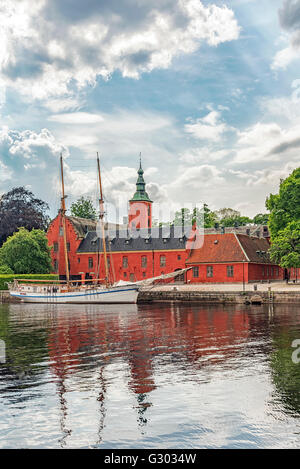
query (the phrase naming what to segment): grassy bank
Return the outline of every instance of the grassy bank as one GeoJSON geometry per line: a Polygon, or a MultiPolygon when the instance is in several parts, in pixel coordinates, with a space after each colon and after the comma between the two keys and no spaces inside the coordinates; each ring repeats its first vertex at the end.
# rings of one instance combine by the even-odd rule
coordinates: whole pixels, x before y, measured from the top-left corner
{"type": "Polygon", "coordinates": [[[38,280],[49,280],[53,281],[54,280],[58,280],[58,275],[52,274],[30,274],[32,275],[26,274],[18,274],[8,275],[0,274],[0,290],[6,290],[8,289],[7,282],[11,282],[15,279],[19,279],[38,280]]]}

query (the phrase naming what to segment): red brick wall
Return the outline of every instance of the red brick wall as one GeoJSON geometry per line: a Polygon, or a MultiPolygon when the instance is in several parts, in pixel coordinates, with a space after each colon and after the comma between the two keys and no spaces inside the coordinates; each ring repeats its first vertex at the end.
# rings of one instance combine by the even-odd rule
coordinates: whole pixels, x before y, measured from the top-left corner
{"type": "Polygon", "coordinates": [[[249,264],[249,281],[274,280],[281,280],[283,279],[284,271],[280,267],[273,265],[251,264],[249,264]],[[277,274],[278,271],[278,276],[277,274]]]}
{"type": "MultiPolygon", "coordinates": [[[[63,237],[60,233],[60,227],[62,227],[62,220],[59,214],[51,223],[47,234],[49,246],[54,246],[54,242],[58,242],[58,250],[56,253],[52,248],[51,255],[54,266],[54,261],[56,260],[58,264],[58,273],[61,275],[65,275],[66,268],[65,267],[65,259],[64,250],[63,237]]],[[[78,257],[76,252],[82,239],[78,239],[77,235],[71,222],[67,218],[66,220],[67,241],[70,245],[70,252],[69,250],[68,255],[70,266],[70,275],[77,275],[81,271],[80,264],[78,264],[77,259],[78,257]]]]}
{"type": "Polygon", "coordinates": [[[194,277],[193,273],[193,269],[189,270],[187,274],[187,280],[191,283],[228,283],[243,282],[243,277],[245,282],[248,282],[248,263],[231,263],[227,263],[225,264],[200,264],[197,266],[199,271],[199,277],[194,277]],[[233,266],[233,277],[227,277],[227,266],[233,266]],[[207,267],[209,266],[213,267],[213,277],[207,277],[207,267]]]}
{"type": "Polygon", "coordinates": [[[139,201],[135,202],[130,200],[130,206],[129,210],[128,219],[129,228],[131,229],[133,225],[136,229],[151,228],[152,224],[152,203],[145,201],[139,201]]]}
{"type": "MultiPolygon", "coordinates": [[[[153,253],[153,251],[127,252],[119,252],[108,254],[108,258],[112,258],[110,274],[113,281],[113,270],[114,272],[116,281],[122,280],[126,281],[133,280],[135,281],[158,276],[167,273],[172,272],[176,270],[185,268],[186,252],[185,250],[178,251],[157,251],[153,253]],[[165,255],[166,261],[166,266],[160,266],[160,258],[165,255]],[[123,257],[127,257],[128,261],[128,267],[123,267],[123,257]],[[147,265],[142,268],[142,257],[147,257],[147,265]]],[[[83,253],[76,256],[81,259],[79,265],[82,272],[97,272],[98,258],[98,254],[93,254],[83,253]],[[88,261],[91,257],[93,260],[93,267],[89,267],[88,261]]],[[[104,278],[104,268],[103,255],[100,255],[100,273],[99,278],[104,278]]]]}

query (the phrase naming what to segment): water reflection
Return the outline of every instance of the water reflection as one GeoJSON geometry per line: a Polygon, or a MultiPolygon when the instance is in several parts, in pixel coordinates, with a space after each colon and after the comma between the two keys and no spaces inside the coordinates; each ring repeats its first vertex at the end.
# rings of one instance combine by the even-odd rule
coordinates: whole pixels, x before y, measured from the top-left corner
{"type": "MultiPolygon", "coordinates": [[[[293,339],[300,338],[300,317],[296,308],[290,306],[262,307],[183,306],[173,305],[142,306],[130,305],[121,307],[92,305],[85,306],[12,305],[0,307],[0,338],[6,341],[7,362],[0,367],[0,409],[4,416],[0,430],[0,447],[69,447],[93,446],[98,447],[151,447],[218,446],[233,447],[245,440],[245,447],[266,445],[265,436],[257,436],[256,425],[267,426],[270,434],[267,444],[277,442],[280,430],[274,422],[283,417],[295,419],[300,414],[300,366],[293,364],[291,359],[293,339]],[[255,405],[260,411],[259,417],[255,416],[255,405]]],[[[291,436],[295,431],[291,424],[291,436]]]]}

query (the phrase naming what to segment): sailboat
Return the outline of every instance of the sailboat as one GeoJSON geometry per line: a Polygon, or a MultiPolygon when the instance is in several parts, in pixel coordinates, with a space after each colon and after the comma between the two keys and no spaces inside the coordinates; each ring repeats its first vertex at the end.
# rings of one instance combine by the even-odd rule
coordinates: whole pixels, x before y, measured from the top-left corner
{"type": "Polygon", "coordinates": [[[62,154],[60,158],[62,192],[60,213],[61,211],[63,234],[63,242],[66,273],[66,282],[53,281],[52,283],[48,281],[24,280],[20,281],[16,279],[8,285],[11,296],[19,299],[24,302],[57,304],[64,303],[101,303],[136,303],[140,287],[138,283],[123,282],[120,284],[112,284],[109,279],[105,230],[104,223],[104,202],[101,176],[99,155],[97,153],[97,164],[100,194],[99,203],[100,212],[99,216],[102,233],[104,263],[105,269],[105,279],[92,280],[93,284],[87,285],[77,279],[75,287],[70,279],[66,229],[66,211],[64,183],[63,161],[62,154]],[[100,284],[99,282],[104,280],[104,283],[100,284]]]}

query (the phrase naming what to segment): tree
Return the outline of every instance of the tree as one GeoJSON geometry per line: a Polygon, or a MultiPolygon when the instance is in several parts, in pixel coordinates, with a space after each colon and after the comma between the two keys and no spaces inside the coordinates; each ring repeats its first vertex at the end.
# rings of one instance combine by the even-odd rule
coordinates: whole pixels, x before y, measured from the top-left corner
{"type": "Polygon", "coordinates": [[[13,235],[9,237],[0,249],[0,265],[7,265],[14,273],[21,274],[45,274],[50,273],[52,269],[51,260],[50,249],[46,235],[44,231],[34,229],[30,232],[24,228],[20,228],[20,230],[13,235]]]}
{"type": "Polygon", "coordinates": [[[7,275],[14,274],[13,270],[9,267],[6,265],[0,265],[0,274],[3,275],[7,275]]]}
{"type": "Polygon", "coordinates": [[[286,180],[281,180],[278,194],[270,194],[266,201],[266,208],[270,211],[269,222],[269,227],[271,234],[271,239],[275,238],[279,232],[285,228],[288,224],[294,220],[300,220],[300,168],[296,168],[286,180]]]}
{"type": "Polygon", "coordinates": [[[240,216],[241,215],[239,211],[229,208],[224,208],[220,209],[215,212],[218,220],[220,222],[225,219],[231,218],[235,218],[240,216]]]}
{"type": "Polygon", "coordinates": [[[5,194],[0,199],[0,245],[7,240],[6,239],[20,228],[24,227],[28,230],[37,229],[46,230],[49,223],[49,217],[46,215],[49,208],[48,204],[35,197],[33,193],[23,187],[17,187],[5,194]]]}
{"type": "Polygon", "coordinates": [[[258,213],[260,214],[255,215],[252,221],[256,225],[267,225],[269,220],[269,214],[264,214],[258,213]]]}
{"type": "Polygon", "coordinates": [[[71,205],[71,215],[74,216],[89,219],[95,220],[96,218],[96,211],[90,198],[82,196],[75,202],[71,205]]]}
{"type": "Polygon", "coordinates": [[[187,208],[182,208],[178,211],[175,212],[175,217],[172,223],[177,226],[191,226],[196,223],[198,227],[204,226],[204,228],[209,228],[214,226],[217,220],[215,213],[208,208],[207,204],[204,204],[202,210],[196,207],[191,211],[187,208]]]}
{"type": "Polygon", "coordinates": [[[239,211],[229,208],[224,208],[215,212],[218,220],[220,224],[226,227],[233,227],[244,226],[253,222],[251,218],[245,216],[241,216],[241,214],[239,211]]]}
{"type": "Polygon", "coordinates": [[[204,228],[209,228],[214,227],[218,220],[215,212],[210,210],[207,205],[208,204],[204,204],[203,208],[204,212],[204,228]]]}
{"type": "Polygon", "coordinates": [[[300,220],[289,223],[284,229],[279,231],[272,241],[270,252],[271,259],[282,267],[287,269],[300,267],[300,220]]]}

